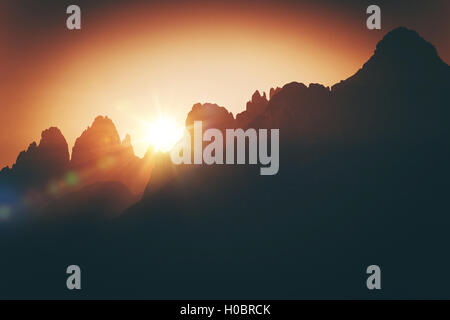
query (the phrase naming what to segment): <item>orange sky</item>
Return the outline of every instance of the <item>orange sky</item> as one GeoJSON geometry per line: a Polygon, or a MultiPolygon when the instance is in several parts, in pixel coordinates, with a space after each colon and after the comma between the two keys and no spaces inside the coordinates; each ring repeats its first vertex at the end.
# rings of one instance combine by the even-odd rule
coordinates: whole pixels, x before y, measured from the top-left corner
{"type": "MultiPolygon", "coordinates": [[[[245,105],[255,90],[265,91],[292,81],[308,83],[314,82],[331,85],[353,74],[369,58],[382,35],[399,24],[414,28],[427,39],[435,43],[444,60],[449,56],[448,47],[439,46],[439,35],[420,20],[403,21],[400,17],[395,20],[387,12],[382,31],[370,31],[365,28],[364,6],[345,9],[327,1],[327,6],[304,1],[300,4],[269,2],[229,2],[222,4],[215,2],[179,2],[169,1],[156,4],[116,5],[92,8],[82,6],[82,31],[70,31],[66,30],[64,6],[49,9],[39,15],[33,10],[31,25],[21,25],[24,19],[17,7],[11,8],[14,12],[6,18],[6,33],[0,33],[0,39],[9,45],[0,50],[0,68],[6,76],[1,81],[2,109],[0,143],[0,167],[12,164],[18,153],[34,140],[39,140],[40,132],[50,126],[57,126],[62,130],[71,148],[75,140],[97,115],[107,115],[114,120],[122,138],[129,132],[137,154],[142,156],[148,146],[144,138],[148,132],[147,123],[152,121],[161,113],[174,117],[181,126],[190,108],[197,102],[211,102],[224,106],[235,114],[245,109],[245,105]]],[[[443,10],[438,6],[431,6],[430,15],[443,10]]]]}

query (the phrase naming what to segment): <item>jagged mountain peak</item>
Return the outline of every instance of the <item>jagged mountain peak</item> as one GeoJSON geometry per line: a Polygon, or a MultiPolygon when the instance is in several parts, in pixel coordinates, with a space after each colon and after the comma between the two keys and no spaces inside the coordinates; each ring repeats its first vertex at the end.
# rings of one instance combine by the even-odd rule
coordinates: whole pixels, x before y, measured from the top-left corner
{"type": "Polygon", "coordinates": [[[78,139],[77,137],[72,153],[72,165],[78,165],[82,163],[89,162],[107,153],[115,151],[115,148],[121,145],[120,137],[112,120],[105,116],[97,116],[91,126],[86,129],[78,139]]]}
{"type": "Polygon", "coordinates": [[[39,146],[41,147],[59,145],[65,146],[67,149],[67,143],[65,138],[59,128],[55,127],[50,127],[42,132],[41,134],[41,138],[39,146]]]}
{"type": "Polygon", "coordinates": [[[262,99],[260,98],[267,100],[266,95],[266,94],[264,91],[262,95],[261,94],[259,91],[260,90],[256,90],[252,96],[252,101],[259,99],[262,99]]]}
{"type": "Polygon", "coordinates": [[[52,127],[43,131],[41,135],[40,143],[32,142],[27,149],[21,152],[18,156],[16,161],[11,168],[5,167],[2,171],[0,178],[5,178],[7,186],[21,188],[41,185],[45,181],[61,174],[67,168],[69,161],[69,151],[67,142],[60,130],[56,127],[52,127]]]}

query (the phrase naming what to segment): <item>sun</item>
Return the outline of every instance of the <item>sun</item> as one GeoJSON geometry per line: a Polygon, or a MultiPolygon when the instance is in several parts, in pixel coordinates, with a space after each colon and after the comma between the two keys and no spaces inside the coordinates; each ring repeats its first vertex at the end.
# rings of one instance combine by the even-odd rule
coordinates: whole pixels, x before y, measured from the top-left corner
{"type": "Polygon", "coordinates": [[[155,151],[159,151],[166,152],[171,150],[174,146],[183,136],[184,128],[177,126],[175,120],[169,117],[164,116],[160,116],[156,121],[148,124],[148,142],[154,147],[155,151]]]}

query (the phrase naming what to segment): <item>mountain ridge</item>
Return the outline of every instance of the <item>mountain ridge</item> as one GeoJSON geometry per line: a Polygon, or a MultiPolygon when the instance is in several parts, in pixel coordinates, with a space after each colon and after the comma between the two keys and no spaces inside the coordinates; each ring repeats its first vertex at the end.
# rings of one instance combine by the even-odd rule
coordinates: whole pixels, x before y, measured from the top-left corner
{"type": "MultiPolygon", "coordinates": [[[[205,128],[216,127],[222,130],[229,128],[280,128],[287,140],[310,144],[337,141],[344,143],[359,140],[389,139],[410,136],[410,140],[419,139],[418,134],[430,136],[447,135],[445,122],[448,117],[447,98],[441,99],[442,94],[448,86],[449,66],[440,59],[434,46],[425,40],[415,31],[400,27],[388,32],[377,45],[373,55],[354,75],[330,87],[312,83],[307,86],[302,83],[294,82],[270,90],[269,97],[256,90],[247,104],[245,110],[235,116],[225,108],[212,103],[194,104],[186,119],[186,127],[190,128],[195,120],[202,120],[205,128]],[[390,75],[394,69],[398,75],[380,82],[380,75],[390,75]],[[428,103],[433,106],[434,112],[427,112],[422,106],[428,103]],[[401,58],[409,51],[415,49],[409,60],[401,58]],[[423,82],[411,77],[411,72],[415,74],[423,82]],[[389,99],[397,101],[395,105],[389,99]],[[393,91],[392,86],[399,91],[393,91]]],[[[135,156],[129,134],[121,141],[113,121],[106,116],[98,116],[76,140],[69,159],[67,142],[59,129],[53,127],[43,131],[40,144],[32,143],[26,151],[21,152],[12,168],[4,167],[0,173],[0,180],[11,181],[21,187],[60,178],[64,171],[71,174],[72,181],[81,181],[83,185],[104,181],[120,181],[136,194],[142,193],[147,186],[154,164],[154,152],[149,149],[143,160],[135,156]],[[31,180],[29,172],[40,173],[31,180]],[[47,168],[42,159],[49,161],[47,168]],[[58,159],[56,164],[50,161],[58,159]]]]}
{"type": "MultiPolygon", "coordinates": [[[[7,293],[14,289],[18,296],[30,291],[30,281],[39,280],[49,296],[62,296],[60,279],[44,276],[56,266],[63,266],[75,258],[97,280],[90,284],[89,295],[104,297],[187,299],[307,299],[374,299],[374,292],[366,289],[364,276],[368,265],[376,264],[382,267],[385,286],[376,296],[385,299],[431,299],[448,297],[450,259],[446,253],[450,242],[450,203],[447,198],[450,185],[450,111],[450,79],[447,65],[439,64],[427,48],[420,67],[408,60],[401,66],[393,59],[381,59],[379,66],[369,67],[336,89],[314,84],[289,83],[270,97],[264,111],[248,122],[244,128],[280,129],[280,171],[274,176],[261,176],[257,165],[174,165],[167,154],[155,158],[152,174],[141,198],[120,214],[116,209],[128,206],[133,199],[120,183],[99,183],[52,204],[56,215],[61,211],[62,224],[32,224],[25,236],[3,223],[0,244],[6,270],[17,276],[6,279],[7,293]],[[43,255],[41,248],[48,248],[52,243],[51,254],[43,255]],[[65,219],[66,209],[69,214],[85,219],[65,219]],[[402,72],[390,79],[391,70],[402,72]],[[34,265],[35,274],[29,272],[29,265],[34,265]],[[21,265],[23,272],[12,273],[21,265]],[[412,71],[404,66],[417,66],[412,71]],[[105,222],[111,215],[117,218],[105,222]]],[[[224,108],[211,104],[197,105],[189,120],[206,120],[205,125],[236,126],[236,119],[224,108]]],[[[259,92],[251,102],[266,100],[259,92]]],[[[399,43],[399,49],[407,53],[407,47],[399,43]]],[[[2,189],[0,201],[7,195],[2,189]]],[[[42,295],[39,285],[35,295],[42,295]]]]}

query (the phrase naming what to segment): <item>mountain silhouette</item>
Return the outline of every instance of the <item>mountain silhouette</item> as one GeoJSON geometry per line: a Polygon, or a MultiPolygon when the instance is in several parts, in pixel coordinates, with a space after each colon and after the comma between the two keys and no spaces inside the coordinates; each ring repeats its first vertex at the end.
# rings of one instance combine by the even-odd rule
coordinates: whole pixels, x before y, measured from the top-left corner
{"type": "Polygon", "coordinates": [[[136,157],[128,134],[122,142],[112,120],[107,117],[98,116],[94,121],[90,127],[88,127],[76,141],[72,151],[71,168],[80,174],[80,178],[84,184],[88,184],[100,181],[120,181],[130,189],[133,193],[138,194],[142,193],[151,173],[151,154],[147,153],[144,159],[136,157]]]}
{"type": "Polygon", "coordinates": [[[448,97],[445,93],[449,88],[450,67],[440,59],[435,48],[423,39],[414,31],[401,27],[388,33],[378,44],[373,56],[352,76],[328,89],[318,84],[310,84],[309,87],[295,82],[286,85],[269,103],[265,112],[246,127],[267,128],[272,127],[281,129],[290,138],[305,140],[309,143],[321,140],[337,140],[343,143],[356,140],[393,139],[422,140],[426,137],[437,137],[449,134],[445,121],[449,118],[448,97]]]}
{"type": "Polygon", "coordinates": [[[67,224],[72,221],[95,222],[113,218],[119,215],[127,208],[133,204],[138,200],[138,196],[131,193],[126,186],[119,182],[115,181],[107,181],[105,182],[97,182],[89,185],[77,191],[70,192],[58,198],[42,208],[38,214],[40,219],[52,220],[52,222],[58,221],[67,224]]]}
{"type": "MultiPolygon", "coordinates": [[[[119,185],[124,188],[115,188],[109,195],[111,204],[117,199],[138,199],[129,196],[130,192],[135,195],[142,194],[148,182],[152,168],[153,152],[150,147],[143,159],[138,158],[134,153],[129,134],[121,141],[115,126],[111,119],[99,115],[94,121],[92,125],[86,129],[76,141],[70,158],[66,140],[58,128],[53,127],[43,131],[39,146],[33,141],[26,151],[21,152],[12,168],[6,167],[0,172],[0,188],[2,192],[1,202],[6,204],[18,212],[36,211],[36,216],[40,216],[43,211],[56,211],[52,208],[59,208],[59,204],[78,203],[67,199],[74,197],[79,200],[83,198],[87,200],[70,208],[71,213],[76,208],[85,208],[93,205],[94,193],[103,196],[100,186],[110,187],[119,185]],[[122,190],[123,194],[119,195],[122,190]]],[[[103,206],[101,210],[96,204],[96,211],[102,211],[110,207],[103,206]]],[[[119,205],[112,211],[126,208],[119,205]]],[[[103,212],[105,217],[114,215],[103,212]]],[[[120,202],[130,204],[128,200],[120,202]]],[[[102,216],[98,212],[95,216],[102,216]]]]}
{"type": "Polygon", "coordinates": [[[127,156],[134,155],[134,151],[130,150],[128,145],[123,146],[120,140],[120,137],[112,120],[107,117],[98,116],[94,121],[90,127],[88,127],[76,141],[72,151],[72,155],[71,164],[76,167],[98,161],[98,160],[109,156],[116,157],[116,155],[122,156],[122,153],[126,153],[127,156]]]}
{"type": "Polygon", "coordinates": [[[207,103],[203,104],[198,103],[193,106],[191,110],[188,114],[185,124],[189,131],[193,131],[193,125],[195,121],[201,121],[203,122],[202,126],[204,131],[210,128],[215,128],[220,130],[227,128],[233,128],[235,124],[235,119],[231,112],[227,111],[226,108],[219,106],[216,104],[207,103]]]}
{"type": "MultiPolygon", "coordinates": [[[[230,299],[373,298],[374,293],[364,286],[367,265],[378,264],[382,267],[385,287],[377,297],[386,299],[429,298],[449,297],[448,291],[450,260],[446,254],[450,240],[448,229],[450,223],[448,193],[450,174],[449,90],[450,86],[449,66],[440,59],[434,47],[413,31],[402,27],[389,32],[378,44],[373,56],[353,76],[329,88],[319,84],[290,83],[271,91],[268,98],[256,91],[242,115],[236,118],[224,108],[210,103],[195,104],[185,120],[189,130],[195,120],[202,120],[204,128],[280,128],[280,171],[274,176],[259,176],[259,165],[174,165],[166,154],[153,158],[152,173],[142,198],[113,220],[92,229],[89,224],[71,224],[69,228],[51,227],[33,228],[21,238],[16,229],[0,230],[0,248],[5,262],[1,268],[10,275],[3,285],[11,295],[20,297],[33,279],[11,271],[18,265],[29,265],[39,257],[38,281],[49,281],[40,296],[60,296],[59,284],[44,276],[47,266],[61,265],[75,254],[79,262],[89,265],[89,273],[97,279],[88,290],[93,296],[189,299],[230,299]],[[51,255],[42,257],[34,248],[44,248],[49,240],[57,245],[51,255]]],[[[127,158],[130,154],[129,139],[123,142],[114,134],[110,121],[100,117],[98,128],[89,133],[79,141],[77,166],[92,168],[97,175],[105,174],[96,166],[103,157],[127,158]]],[[[53,211],[64,211],[64,203],[71,203],[81,215],[105,204],[86,190],[62,200],[53,211]]],[[[123,188],[97,184],[93,190],[118,190],[123,188]]],[[[127,171],[130,177],[137,178],[138,174],[127,171]]]]}
{"type": "Polygon", "coordinates": [[[257,89],[252,96],[251,100],[247,102],[246,106],[246,110],[236,115],[236,127],[241,128],[246,128],[253,120],[266,111],[268,105],[270,100],[272,99],[274,95],[281,91],[281,88],[277,87],[278,88],[271,88],[269,92],[269,100],[267,98],[265,93],[261,94],[257,89]]]}
{"type": "Polygon", "coordinates": [[[18,156],[16,162],[11,168],[5,167],[0,173],[1,182],[12,185],[20,189],[30,186],[39,186],[43,180],[50,179],[62,174],[69,164],[69,155],[67,142],[58,128],[52,127],[42,132],[39,145],[35,142],[31,143],[26,151],[22,151],[18,156]]]}
{"type": "Polygon", "coordinates": [[[377,87],[381,87],[385,90],[394,87],[396,91],[406,86],[410,91],[412,86],[425,88],[430,85],[430,81],[439,86],[442,80],[449,75],[449,66],[442,61],[433,45],[425,40],[416,32],[403,27],[395,29],[387,34],[377,45],[374,54],[363,66],[360,70],[351,77],[333,86],[332,90],[339,90],[353,85],[353,91],[356,87],[361,89],[369,87],[372,90],[377,87]]]}
{"type": "MultiPolygon", "coordinates": [[[[354,76],[330,88],[317,84],[306,85],[294,82],[287,84],[266,102],[264,97],[257,92],[248,107],[259,100],[264,110],[244,122],[243,128],[280,128],[280,172],[274,176],[259,176],[256,166],[246,165],[235,166],[181,165],[165,184],[153,185],[151,180],[141,201],[129,208],[119,219],[122,240],[131,232],[148,235],[144,245],[129,239],[129,245],[136,248],[136,252],[151,251],[151,261],[146,259],[136,275],[153,270],[166,270],[151,280],[156,292],[177,298],[181,283],[190,289],[182,291],[182,297],[199,298],[225,298],[231,296],[245,298],[369,297],[369,292],[356,281],[361,281],[356,275],[364,271],[366,266],[377,261],[394,273],[396,286],[382,296],[391,298],[448,296],[446,286],[450,279],[446,273],[435,274],[436,265],[431,266],[427,261],[439,256],[439,270],[444,271],[450,267],[450,260],[442,255],[448,243],[449,208],[446,193],[450,179],[449,150],[450,135],[446,123],[450,120],[448,91],[450,82],[449,67],[439,59],[434,48],[416,33],[405,28],[398,28],[387,34],[380,42],[372,57],[354,76]],[[415,283],[413,289],[405,292],[412,278],[425,272],[429,275],[427,282],[415,283]],[[408,271],[401,267],[408,260],[408,271]]],[[[230,129],[239,126],[225,110],[215,108],[213,123],[227,124],[230,129]]],[[[195,112],[197,120],[210,121],[210,114],[195,112]]],[[[167,164],[163,162],[155,166],[155,171],[167,164]]],[[[190,114],[188,124],[195,118],[190,114]]]]}
{"type": "MultiPolygon", "coordinates": [[[[244,127],[252,120],[257,116],[263,113],[268,105],[269,102],[266,97],[266,94],[261,95],[258,90],[252,95],[251,101],[247,102],[246,110],[236,115],[236,122],[238,123],[237,127],[244,127]]],[[[273,88],[272,91],[273,94],[273,88]]]]}
{"type": "MultiPolygon", "coordinates": [[[[214,128],[221,130],[228,128],[246,128],[249,124],[266,111],[269,101],[266,96],[266,93],[261,94],[257,89],[252,96],[250,101],[247,102],[245,110],[235,116],[225,108],[221,107],[216,104],[208,103],[202,104],[198,103],[193,106],[187,117],[185,124],[188,130],[192,131],[194,121],[202,121],[203,129],[214,128]]],[[[270,100],[277,93],[281,91],[281,88],[270,88],[270,100]]]]}

